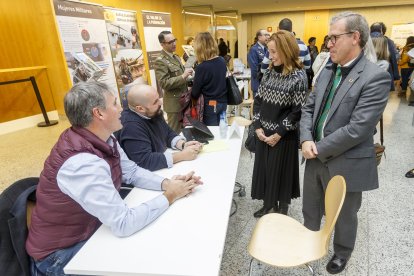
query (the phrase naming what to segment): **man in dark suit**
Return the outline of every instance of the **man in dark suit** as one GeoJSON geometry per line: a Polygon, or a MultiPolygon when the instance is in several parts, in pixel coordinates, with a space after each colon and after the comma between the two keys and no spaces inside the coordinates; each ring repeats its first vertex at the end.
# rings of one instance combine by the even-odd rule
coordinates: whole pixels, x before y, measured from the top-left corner
{"type": "Polygon", "coordinates": [[[359,14],[351,12],[343,12],[333,17],[330,24],[328,47],[333,64],[324,68],[315,84],[314,90],[310,95],[306,104],[302,110],[302,117],[300,123],[300,138],[303,156],[307,159],[304,178],[303,197],[303,205],[304,225],[308,228],[315,231],[319,230],[321,219],[324,213],[323,206],[324,192],[330,179],[336,175],[341,175],[346,179],[347,190],[343,206],[335,226],[334,245],[334,254],[326,268],[329,273],[334,274],[341,272],[345,267],[354,248],[357,230],[357,213],[361,205],[362,197],[362,192],[378,188],[378,177],[373,140],[375,128],[385,108],[388,97],[390,78],[388,73],[369,61],[364,57],[363,48],[368,40],[369,28],[366,19],[359,14]]]}
{"type": "Polygon", "coordinates": [[[180,95],[187,90],[187,78],[194,73],[191,68],[185,68],[182,64],[179,56],[174,53],[176,49],[176,40],[173,34],[169,31],[162,31],[158,36],[159,41],[163,49],[160,55],[155,62],[155,70],[156,78],[161,87],[164,91],[163,100],[164,105],[163,108],[167,115],[167,121],[169,126],[177,133],[181,132],[181,127],[179,112],[182,110],[179,102],[180,95]]]}
{"type": "Polygon", "coordinates": [[[248,55],[248,62],[251,72],[251,88],[255,96],[256,94],[260,83],[259,78],[260,66],[263,59],[267,54],[268,56],[268,51],[266,47],[267,42],[270,36],[265,29],[259,29],[256,34],[255,40],[257,41],[250,49],[248,55]]]}

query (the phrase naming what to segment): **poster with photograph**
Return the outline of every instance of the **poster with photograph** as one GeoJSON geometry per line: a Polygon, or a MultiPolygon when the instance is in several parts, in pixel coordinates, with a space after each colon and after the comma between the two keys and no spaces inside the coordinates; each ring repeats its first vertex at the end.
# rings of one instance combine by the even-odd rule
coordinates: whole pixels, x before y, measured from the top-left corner
{"type": "Polygon", "coordinates": [[[116,9],[105,7],[104,14],[106,25],[107,33],[111,51],[114,67],[116,79],[123,106],[127,105],[126,96],[129,88],[135,84],[144,83],[148,82],[145,70],[144,57],[141,45],[140,37],[138,30],[136,16],[136,12],[132,11],[116,9]]]}
{"type": "Polygon", "coordinates": [[[102,6],[98,5],[67,1],[54,0],[54,7],[57,21],[60,33],[60,37],[63,47],[71,79],[73,84],[82,81],[87,81],[96,80],[107,84],[113,91],[117,91],[117,87],[110,49],[104,17],[104,10],[102,6]]]}
{"type": "Polygon", "coordinates": [[[151,85],[157,89],[160,95],[162,95],[162,90],[158,84],[155,75],[154,66],[154,62],[161,52],[162,48],[158,40],[158,36],[161,31],[172,31],[170,13],[164,13],[149,11],[142,11],[144,31],[144,34],[146,46],[147,57],[149,65],[149,72],[151,83],[151,85]]]}

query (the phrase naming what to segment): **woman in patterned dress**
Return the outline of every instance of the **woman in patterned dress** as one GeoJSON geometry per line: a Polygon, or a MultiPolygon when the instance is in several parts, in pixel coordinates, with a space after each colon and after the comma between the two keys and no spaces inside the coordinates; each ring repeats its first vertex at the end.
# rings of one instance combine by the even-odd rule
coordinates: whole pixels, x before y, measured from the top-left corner
{"type": "Polygon", "coordinates": [[[271,65],[264,75],[254,102],[254,117],[253,122],[258,139],[257,143],[252,181],[252,190],[251,195],[253,199],[263,200],[263,207],[254,213],[254,217],[260,217],[270,212],[272,208],[278,212],[286,215],[292,198],[300,197],[299,178],[298,141],[298,124],[301,114],[301,109],[306,100],[307,86],[307,80],[306,73],[299,59],[299,49],[295,37],[288,31],[278,31],[272,35],[268,44],[269,55],[271,60],[271,65]]]}

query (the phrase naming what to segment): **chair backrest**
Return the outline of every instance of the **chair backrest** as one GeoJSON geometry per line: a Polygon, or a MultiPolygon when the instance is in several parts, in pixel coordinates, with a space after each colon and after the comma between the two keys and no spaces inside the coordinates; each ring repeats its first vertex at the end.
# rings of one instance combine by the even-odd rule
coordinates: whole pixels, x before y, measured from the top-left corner
{"type": "Polygon", "coordinates": [[[323,240],[325,243],[325,247],[327,250],[329,243],[331,234],[335,225],[337,219],[341,210],[345,198],[346,190],[346,184],[345,179],[341,176],[337,175],[332,178],[329,182],[325,194],[325,223],[321,231],[323,240]]]}
{"type": "Polygon", "coordinates": [[[17,181],[0,194],[0,275],[30,275],[29,258],[25,250],[25,243],[27,236],[27,217],[28,203],[34,202],[35,198],[35,191],[40,178],[31,177],[17,181]]]}

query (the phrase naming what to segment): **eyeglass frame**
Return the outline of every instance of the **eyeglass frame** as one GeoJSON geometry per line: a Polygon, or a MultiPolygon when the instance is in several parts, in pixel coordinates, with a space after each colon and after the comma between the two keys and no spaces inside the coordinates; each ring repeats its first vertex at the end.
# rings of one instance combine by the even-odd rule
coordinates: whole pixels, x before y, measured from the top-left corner
{"type": "Polygon", "coordinates": [[[176,38],[172,40],[167,42],[166,41],[162,42],[162,43],[170,45],[177,42],[177,39],[176,38]]]}
{"type": "Polygon", "coordinates": [[[348,32],[335,35],[331,35],[327,37],[327,43],[331,42],[333,46],[334,45],[335,45],[337,41],[338,38],[344,35],[351,34],[355,33],[357,31],[350,31],[352,32],[348,32]]]}

